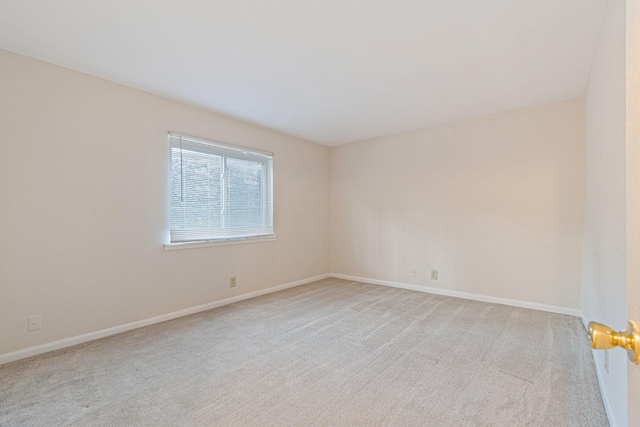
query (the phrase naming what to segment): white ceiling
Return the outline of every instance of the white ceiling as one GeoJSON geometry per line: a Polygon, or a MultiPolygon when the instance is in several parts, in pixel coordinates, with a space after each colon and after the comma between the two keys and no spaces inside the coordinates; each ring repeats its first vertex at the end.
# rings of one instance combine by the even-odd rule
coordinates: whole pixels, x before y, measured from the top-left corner
{"type": "Polygon", "coordinates": [[[584,92],[606,0],[172,0],[113,0],[103,1],[71,0],[0,0],[0,47],[182,101],[330,146],[408,131],[497,112],[581,96],[584,92]]]}

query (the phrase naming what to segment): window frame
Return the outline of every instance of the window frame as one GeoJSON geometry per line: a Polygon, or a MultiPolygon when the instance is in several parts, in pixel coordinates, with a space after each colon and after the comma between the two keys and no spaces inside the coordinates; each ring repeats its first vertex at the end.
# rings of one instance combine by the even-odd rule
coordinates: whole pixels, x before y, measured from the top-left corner
{"type": "MultiPolygon", "coordinates": [[[[276,240],[274,215],[273,166],[273,153],[255,149],[227,144],[169,131],[168,136],[169,157],[168,180],[168,210],[169,236],[168,243],[165,243],[165,250],[169,250],[196,247],[217,246],[222,245],[276,240]],[[242,235],[212,236],[204,237],[174,239],[171,227],[170,211],[173,190],[172,171],[173,150],[176,146],[176,139],[180,140],[180,150],[192,151],[207,155],[220,156],[222,161],[221,183],[222,225],[219,229],[223,235],[225,230],[229,231],[233,229],[224,227],[229,223],[229,211],[226,201],[229,197],[229,176],[225,172],[227,168],[227,162],[229,158],[263,163],[261,180],[265,184],[261,185],[263,205],[262,214],[262,225],[256,228],[263,227],[268,228],[271,232],[242,235]],[[182,146],[183,141],[188,144],[188,149],[182,146]]],[[[187,229],[182,233],[176,231],[178,235],[185,234],[203,235],[215,229],[206,228],[198,229],[187,229]]]]}

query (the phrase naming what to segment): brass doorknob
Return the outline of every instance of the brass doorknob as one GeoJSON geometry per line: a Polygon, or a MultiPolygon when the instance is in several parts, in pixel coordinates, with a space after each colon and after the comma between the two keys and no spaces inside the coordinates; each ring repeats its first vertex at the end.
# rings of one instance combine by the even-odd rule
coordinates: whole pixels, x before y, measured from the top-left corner
{"type": "Polygon", "coordinates": [[[619,332],[614,331],[612,328],[597,322],[589,322],[588,326],[589,340],[593,349],[609,349],[618,346],[627,350],[628,358],[636,364],[640,364],[640,331],[637,323],[629,320],[627,329],[619,332]]]}

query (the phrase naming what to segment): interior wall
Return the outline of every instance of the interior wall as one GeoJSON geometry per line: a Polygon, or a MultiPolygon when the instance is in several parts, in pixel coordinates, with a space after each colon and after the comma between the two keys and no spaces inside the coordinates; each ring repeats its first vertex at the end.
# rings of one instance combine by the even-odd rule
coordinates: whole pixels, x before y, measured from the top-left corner
{"type": "MultiPolygon", "coordinates": [[[[583,220],[584,224],[582,252],[582,309],[586,319],[600,322],[622,330],[626,324],[626,286],[627,276],[626,203],[625,74],[625,1],[609,1],[603,21],[585,96],[585,188],[583,220]]],[[[610,409],[615,425],[622,426],[627,425],[627,389],[626,385],[627,365],[626,354],[622,351],[610,351],[609,373],[604,368],[605,351],[595,351],[595,356],[602,383],[603,398],[610,409]]]]}
{"type": "Polygon", "coordinates": [[[0,50],[0,120],[3,140],[0,167],[0,355],[22,349],[328,273],[329,148],[321,146],[134,89],[9,52],[0,50]],[[167,134],[172,131],[274,152],[274,210],[277,241],[173,251],[162,250],[168,238],[168,149],[167,134]],[[27,316],[42,314],[42,330],[27,333],[27,316]],[[237,276],[238,286],[230,290],[228,277],[237,276]]]}
{"type": "Polygon", "coordinates": [[[333,273],[576,309],[580,307],[580,242],[584,156],[583,99],[573,100],[499,114],[428,129],[335,147],[331,150],[331,268],[333,273]],[[430,270],[438,270],[438,280],[430,280],[430,270]],[[411,270],[416,268],[416,277],[412,277],[411,270]]]}

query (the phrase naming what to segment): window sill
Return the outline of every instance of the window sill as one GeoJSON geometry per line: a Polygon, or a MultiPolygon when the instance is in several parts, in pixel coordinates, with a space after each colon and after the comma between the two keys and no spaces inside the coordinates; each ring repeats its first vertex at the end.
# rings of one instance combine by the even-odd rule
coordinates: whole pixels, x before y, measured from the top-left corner
{"type": "Polygon", "coordinates": [[[253,237],[237,239],[220,240],[202,241],[171,243],[164,244],[164,250],[168,251],[209,247],[233,245],[251,243],[256,243],[273,241],[277,241],[277,236],[273,235],[272,236],[258,237],[253,237]]]}

